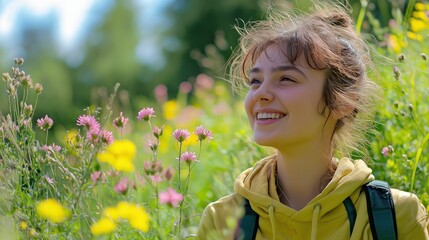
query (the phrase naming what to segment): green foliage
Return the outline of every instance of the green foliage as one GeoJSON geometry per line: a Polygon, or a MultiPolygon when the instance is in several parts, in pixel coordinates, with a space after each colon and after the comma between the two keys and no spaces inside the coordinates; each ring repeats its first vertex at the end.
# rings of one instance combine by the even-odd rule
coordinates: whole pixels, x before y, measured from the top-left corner
{"type": "MultiPolygon", "coordinates": [[[[394,14],[396,23],[389,27],[374,29],[376,31],[388,34],[384,42],[388,44],[388,48],[379,48],[378,50],[383,56],[375,55],[377,71],[372,75],[382,86],[385,92],[376,117],[376,126],[377,134],[373,136],[369,147],[371,163],[376,177],[387,180],[394,187],[416,193],[425,205],[429,205],[429,179],[426,173],[429,169],[429,147],[428,143],[429,125],[429,114],[427,101],[429,94],[426,90],[428,86],[429,68],[429,63],[426,56],[429,48],[419,36],[423,36],[429,32],[429,19],[424,20],[425,26],[414,27],[415,22],[410,21],[410,25],[403,24],[403,17],[399,14],[394,14]],[[386,154],[379,154],[384,147],[391,148],[386,154]]],[[[423,8],[427,5],[421,4],[418,8],[423,8]]],[[[414,18],[416,14],[417,8],[413,13],[414,18]]]]}

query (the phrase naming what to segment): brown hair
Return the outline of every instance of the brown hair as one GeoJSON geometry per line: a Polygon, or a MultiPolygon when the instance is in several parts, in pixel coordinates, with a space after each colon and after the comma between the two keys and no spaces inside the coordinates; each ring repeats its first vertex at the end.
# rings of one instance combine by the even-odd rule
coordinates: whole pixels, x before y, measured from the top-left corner
{"type": "Polygon", "coordinates": [[[370,52],[367,45],[354,30],[353,22],[344,6],[322,4],[316,7],[315,11],[309,14],[300,14],[272,9],[267,20],[247,24],[242,28],[236,27],[241,36],[239,40],[239,46],[233,54],[230,60],[230,80],[235,90],[242,89],[249,81],[248,73],[258,57],[272,44],[276,44],[292,64],[303,54],[310,68],[327,71],[327,79],[322,97],[323,107],[321,114],[325,114],[328,108],[328,115],[332,111],[347,112],[345,116],[338,120],[332,138],[332,146],[338,153],[349,155],[352,150],[358,150],[359,145],[364,143],[365,131],[371,123],[374,104],[379,92],[379,86],[367,77],[367,68],[373,66],[370,57],[370,52]]]}

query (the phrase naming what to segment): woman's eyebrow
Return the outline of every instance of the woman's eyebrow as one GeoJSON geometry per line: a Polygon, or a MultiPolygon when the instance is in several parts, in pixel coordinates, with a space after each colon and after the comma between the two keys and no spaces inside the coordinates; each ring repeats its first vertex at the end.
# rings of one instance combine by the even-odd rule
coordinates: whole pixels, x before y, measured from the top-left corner
{"type": "Polygon", "coordinates": [[[261,69],[256,67],[254,69],[253,67],[250,71],[250,73],[256,73],[261,72],[261,69]]]}
{"type": "MultiPolygon", "coordinates": [[[[292,65],[283,65],[279,66],[271,68],[271,72],[281,71],[285,71],[289,70],[296,71],[303,75],[304,76],[306,76],[301,70],[296,67],[292,65]]],[[[262,71],[260,68],[256,67],[255,67],[250,70],[250,73],[258,73],[262,71]]]]}
{"type": "Polygon", "coordinates": [[[271,72],[281,71],[285,71],[289,70],[296,71],[303,75],[304,76],[306,76],[301,70],[293,65],[281,65],[283,66],[278,66],[271,69],[271,72]]]}

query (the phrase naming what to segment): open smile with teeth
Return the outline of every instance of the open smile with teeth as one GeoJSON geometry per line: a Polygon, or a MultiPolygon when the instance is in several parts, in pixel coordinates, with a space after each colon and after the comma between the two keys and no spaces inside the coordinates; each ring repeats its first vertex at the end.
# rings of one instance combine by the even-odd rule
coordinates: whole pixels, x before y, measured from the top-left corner
{"type": "Polygon", "coordinates": [[[285,117],[286,115],[282,113],[257,113],[256,119],[259,120],[275,119],[279,119],[285,117]]]}

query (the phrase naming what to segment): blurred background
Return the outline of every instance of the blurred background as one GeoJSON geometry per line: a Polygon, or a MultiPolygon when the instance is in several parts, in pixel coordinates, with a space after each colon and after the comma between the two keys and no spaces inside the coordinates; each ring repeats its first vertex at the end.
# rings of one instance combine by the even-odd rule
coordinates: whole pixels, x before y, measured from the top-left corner
{"type": "MultiPolygon", "coordinates": [[[[284,3],[303,10],[308,9],[310,0],[271,0],[220,0],[212,1],[190,0],[13,0],[0,0],[0,71],[5,72],[10,70],[14,57],[23,57],[25,61],[24,70],[30,74],[34,82],[43,84],[44,91],[39,100],[35,116],[37,118],[47,113],[59,123],[67,127],[75,123],[77,117],[85,107],[92,105],[100,106],[112,91],[116,82],[121,84],[118,93],[119,107],[133,112],[155,100],[175,99],[180,87],[193,86],[199,80],[201,85],[206,80],[220,81],[224,75],[224,64],[237,44],[238,35],[232,26],[263,18],[263,12],[271,3],[284,3]]],[[[380,30],[389,24],[393,8],[405,11],[407,0],[370,0],[367,9],[376,20],[380,30]]],[[[370,41],[377,41],[382,45],[384,36],[380,33],[374,33],[367,19],[362,24],[362,31],[371,34],[370,41]]],[[[5,113],[7,97],[6,91],[1,90],[0,95],[0,109],[5,113]]],[[[351,0],[355,20],[362,6],[360,0],[351,0]]],[[[6,85],[2,81],[0,86],[3,90],[6,85]]]]}

